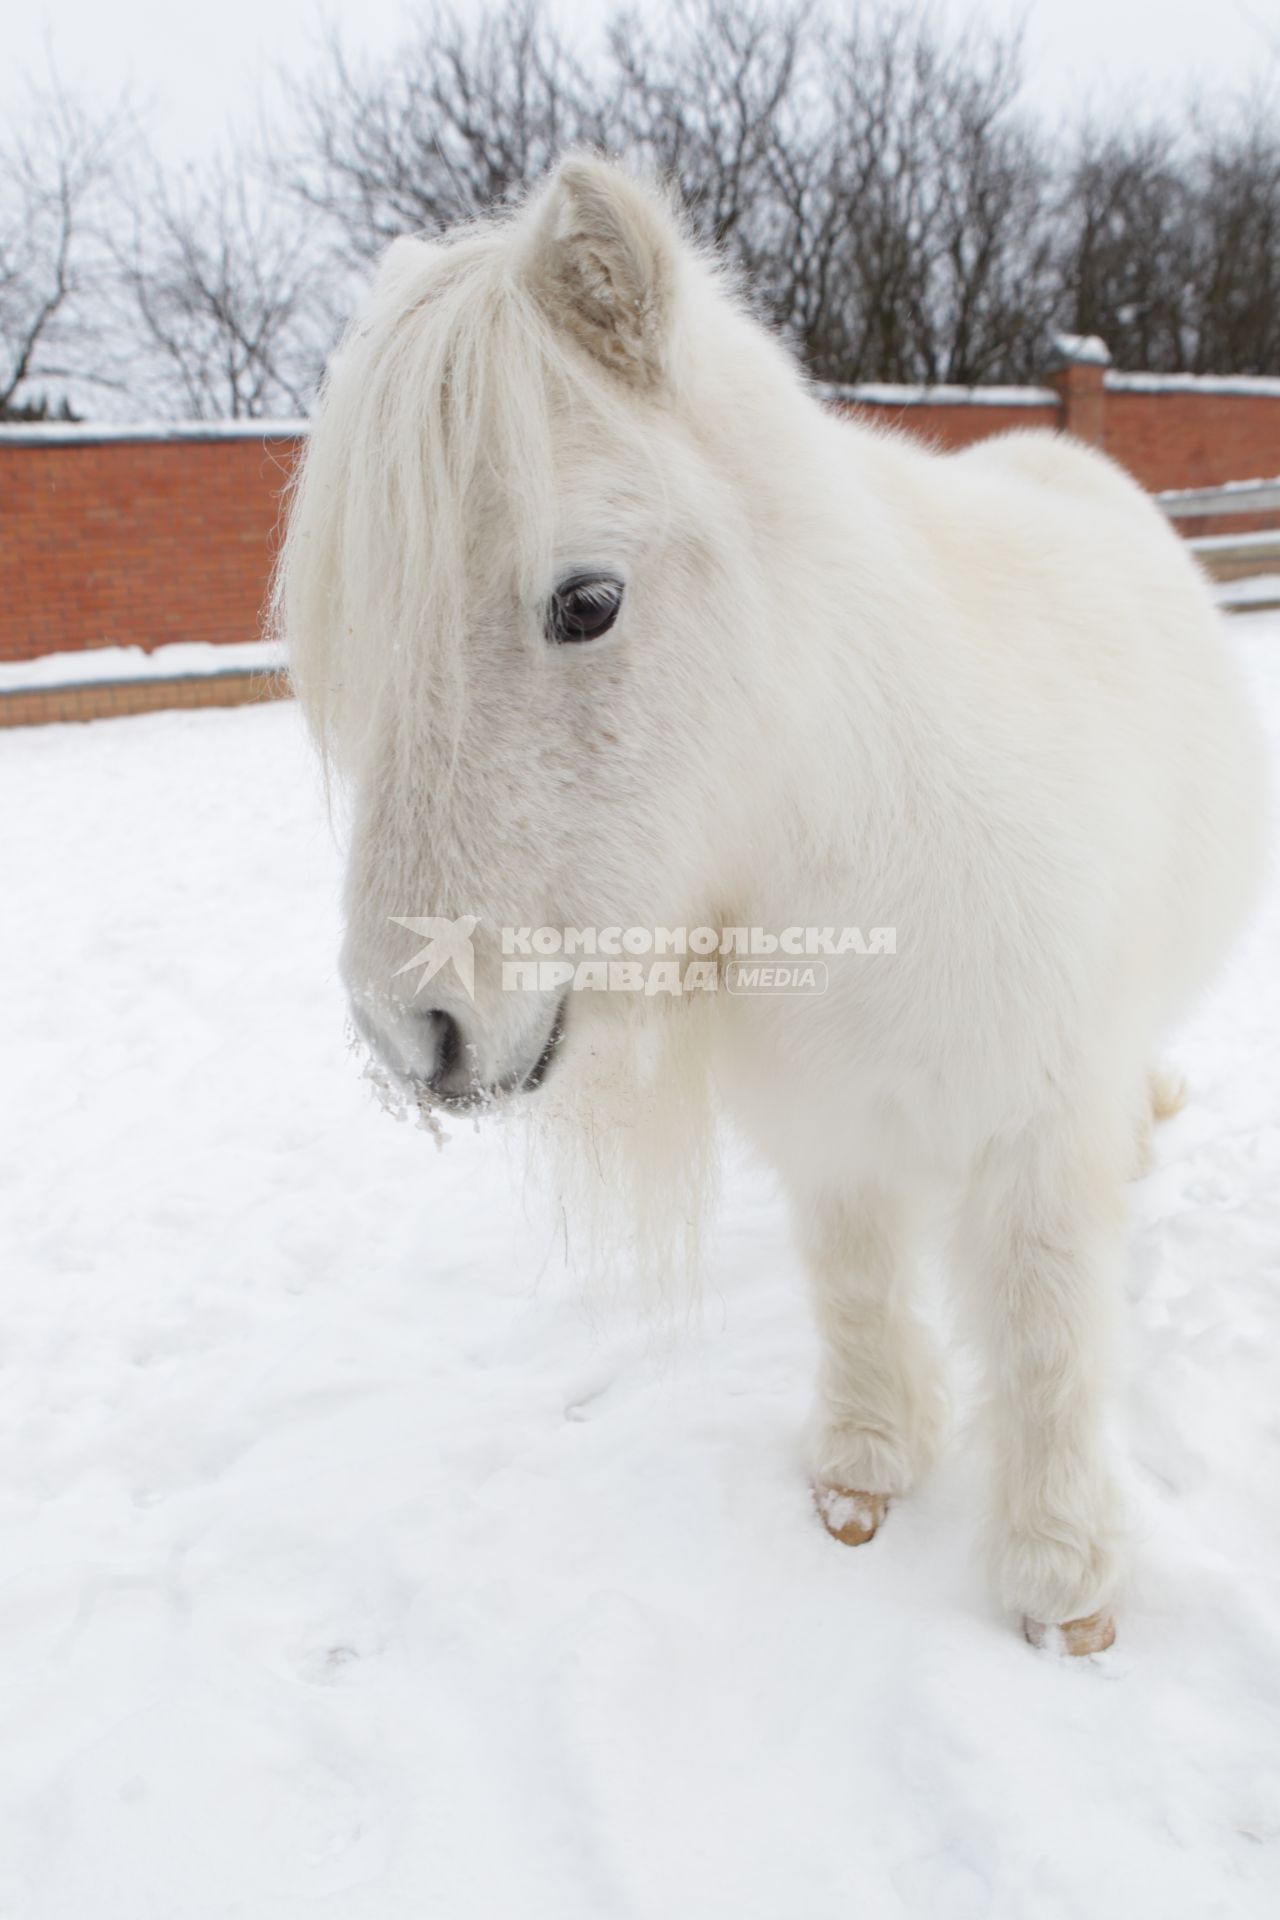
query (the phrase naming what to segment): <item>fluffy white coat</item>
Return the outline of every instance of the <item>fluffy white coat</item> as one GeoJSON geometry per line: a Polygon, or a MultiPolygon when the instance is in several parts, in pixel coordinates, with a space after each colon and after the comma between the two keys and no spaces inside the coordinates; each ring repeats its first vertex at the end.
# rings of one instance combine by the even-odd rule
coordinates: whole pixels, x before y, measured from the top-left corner
{"type": "MultiPolygon", "coordinates": [[[[1260,757],[1215,613],[1195,564],[1144,494],[1108,460],[1062,437],[1020,432],[947,457],[832,416],[655,195],[604,163],[573,157],[527,208],[437,246],[399,242],[331,369],[295,500],[277,591],[300,698],[353,806],[345,967],[362,1029],[408,1084],[429,1083],[443,1015],[457,1022],[472,1087],[517,1086],[545,1047],[555,1009],[538,996],[500,991],[496,926],[894,927],[897,952],[833,961],[823,996],[717,997],[696,1015],[642,1008],[676,1037],[623,1157],[649,1162],[705,1079],[786,1182],[824,1340],[813,1466],[818,1486],[899,1497],[924,1471],[941,1431],[936,1357],[912,1306],[913,1259],[922,1227],[946,1218],[957,1280],[983,1340],[996,1428],[998,1578],[1007,1604],[1039,1622],[1065,1622],[1108,1606],[1119,1581],[1119,1525],[1103,1440],[1111,1309],[1122,1293],[1126,1185],[1149,1117],[1159,1037],[1210,975],[1245,913],[1260,863],[1260,757]],[[476,1001],[439,978],[424,1011],[396,971],[413,949],[392,915],[478,913],[476,1001]],[[558,580],[597,567],[626,583],[618,624],[594,645],[550,645],[545,610],[558,580]]],[[[576,995],[547,1085],[565,1087],[620,1014],[603,997],[576,995]]],[[[693,1204],[666,1173],[638,1184],[648,1208],[693,1204]]],[[[625,1101],[610,1110],[610,1142],[627,1134],[625,1101]]]]}

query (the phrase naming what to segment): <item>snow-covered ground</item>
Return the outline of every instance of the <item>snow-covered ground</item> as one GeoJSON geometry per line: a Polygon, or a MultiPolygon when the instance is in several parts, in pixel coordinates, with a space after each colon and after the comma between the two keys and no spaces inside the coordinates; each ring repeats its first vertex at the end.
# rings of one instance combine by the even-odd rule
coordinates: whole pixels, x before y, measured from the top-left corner
{"type": "MultiPolygon", "coordinates": [[[[859,1552],[827,1539],[806,1499],[801,1436],[814,1348],[797,1263],[768,1183],[742,1167],[731,1177],[701,1329],[663,1343],[619,1308],[582,1307],[521,1200],[502,1137],[457,1128],[445,1151],[379,1112],[346,1050],[334,958],[338,866],[295,712],[279,705],[11,732],[0,738],[0,1286],[0,1914],[8,1920],[781,1920],[1238,1920],[1280,1913],[1280,894],[1275,890],[1233,970],[1172,1051],[1192,1077],[1195,1103],[1160,1135],[1156,1172],[1133,1189],[1132,1362],[1122,1442],[1138,1555],[1113,1652],[1079,1664],[1032,1653],[993,1602],[980,1555],[981,1461],[962,1428],[929,1486],[859,1552]]],[[[1232,629],[1280,741],[1280,616],[1252,615],[1232,629]]]]}

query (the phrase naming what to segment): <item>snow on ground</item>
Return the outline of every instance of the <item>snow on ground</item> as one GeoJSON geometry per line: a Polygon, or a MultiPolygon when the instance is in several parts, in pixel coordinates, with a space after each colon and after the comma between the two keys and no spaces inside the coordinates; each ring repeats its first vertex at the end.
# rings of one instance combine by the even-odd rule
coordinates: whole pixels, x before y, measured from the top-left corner
{"type": "MultiPolygon", "coordinates": [[[[981,1461],[962,1430],[930,1484],[862,1551],[829,1541],[807,1503],[801,1434],[814,1349],[798,1266],[768,1182],[744,1167],[732,1177],[701,1331],[664,1345],[621,1310],[583,1309],[520,1201],[502,1138],[458,1128],[445,1152],[378,1111],[346,1051],[334,964],[337,864],[294,711],[276,705],[11,732],[0,740],[0,1028],[5,1094],[0,1122],[0,1914],[18,1920],[650,1920],[1134,1920],[1231,1920],[1280,1912],[1280,1110],[1280,891],[1229,976],[1173,1050],[1192,1075],[1195,1103],[1161,1134],[1156,1172],[1134,1189],[1132,1364],[1122,1448],[1139,1552],[1115,1650],[1083,1664],[1032,1653],[993,1602],[980,1555],[981,1461]]],[[[1258,614],[1232,630],[1280,737],[1280,618],[1258,614]]]]}

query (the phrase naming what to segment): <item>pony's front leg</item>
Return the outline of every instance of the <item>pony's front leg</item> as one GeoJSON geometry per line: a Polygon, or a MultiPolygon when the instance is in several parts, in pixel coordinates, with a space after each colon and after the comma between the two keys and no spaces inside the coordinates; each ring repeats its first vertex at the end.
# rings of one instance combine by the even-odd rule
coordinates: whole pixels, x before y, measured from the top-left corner
{"type": "Polygon", "coordinates": [[[961,1210],[959,1252],[974,1287],[987,1350],[996,1441],[998,1570],[1003,1600],[1023,1617],[1026,1636],[1038,1645],[1056,1627],[1069,1653],[1099,1652],[1115,1637],[1110,1608],[1118,1578],[1118,1521],[1115,1495],[1103,1458],[1103,1418],[1111,1348],[1110,1321],[1121,1290],[1127,1138],[1122,1127],[1054,1122],[1034,1124],[984,1153],[961,1210]]]}
{"type": "Polygon", "coordinates": [[[870,1186],[851,1195],[823,1194],[798,1208],[809,1264],[822,1351],[812,1454],[813,1487],[818,1510],[829,1531],[847,1544],[862,1544],[874,1534],[892,1497],[906,1493],[928,1465],[935,1447],[942,1409],[933,1345],[911,1311],[909,1295],[913,1216],[903,1197],[870,1186]]]}

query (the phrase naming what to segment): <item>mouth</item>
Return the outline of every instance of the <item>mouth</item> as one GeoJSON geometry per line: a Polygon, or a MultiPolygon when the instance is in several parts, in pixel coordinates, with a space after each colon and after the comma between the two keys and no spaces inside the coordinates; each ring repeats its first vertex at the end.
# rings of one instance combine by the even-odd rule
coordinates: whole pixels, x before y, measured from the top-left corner
{"type": "Polygon", "coordinates": [[[560,1045],[566,1027],[568,998],[567,993],[559,1000],[543,1049],[521,1084],[515,1091],[526,1093],[534,1091],[541,1086],[549,1071],[560,1045]]]}
{"type": "Polygon", "coordinates": [[[558,1002],[544,1043],[532,1066],[517,1070],[489,1085],[475,1084],[453,1093],[431,1085],[430,1081],[415,1079],[414,1092],[421,1109],[444,1109],[454,1113],[475,1112],[490,1109],[540,1089],[551,1069],[563,1038],[567,1022],[567,991],[558,1002]]]}

